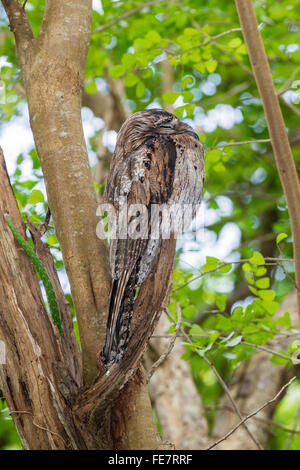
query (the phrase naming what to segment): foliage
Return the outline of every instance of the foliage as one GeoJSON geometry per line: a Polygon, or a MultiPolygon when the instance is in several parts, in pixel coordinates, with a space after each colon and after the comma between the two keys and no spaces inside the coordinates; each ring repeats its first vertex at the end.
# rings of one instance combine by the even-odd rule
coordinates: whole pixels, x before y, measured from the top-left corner
{"type": "MultiPolygon", "coordinates": [[[[176,320],[176,302],[181,306],[185,329],[192,341],[186,348],[185,360],[189,360],[204,404],[216,404],[222,392],[219,384],[202,357],[208,357],[226,380],[240,363],[247,360],[262,347],[269,348],[271,363],[292,365],[299,349],[292,336],[299,333],[288,312],[279,317],[275,315],[279,303],[294,286],[292,245],[289,216],[273,157],[263,110],[241,33],[234,2],[210,0],[204,4],[191,0],[165,2],[161,1],[107,27],[111,21],[142,5],[141,1],[103,1],[94,2],[92,31],[102,28],[100,32],[92,32],[86,71],[85,92],[115,93],[113,85],[124,88],[119,100],[131,113],[148,107],[172,105],[177,116],[194,125],[204,146],[206,170],[203,229],[192,231],[179,241],[172,297],[168,308],[176,320]],[[166,90],[163,80],[165,60],[171,65],[173,87],[166,90]],[[286,350],[278,351],[274,345],[282,336],[291,337],[286,350]],[[235,293],[242,291],[242,297],[238,302],[235,293]],[[236,145],[250,140],[252,144],[236,145]]],[[[268,55],[275,86],[279,93],[281,105],[296,164],[300,164],[299,136],[300,12],[295,0],[269,2],[257,0],[255,6],[262,36],[268,55]]],[[[23,216],[38,224],[42,224],[47,206],[37,151],[20,154],[11,178],[18,203],[23,216]],[[24,175],[30,166],[30,177],[24,175]]],[[[6,103],[0,109],[2,131],[13,117],[22,113],[24,97],[13,37],[7,30],[7,19],[0,12],[1,39],[1,77],[6,86],[6,103]]],[[[26,9],[35,33],[39,33],[44,3],[37,0],[27,0],[26,9]]],[[[63,274],[63,262],[54,229],[51,225],[44,239],[50,245],[57,269],[63,274]]],[[[292,409],[288,403],[276,410],[276,418],[281,422],[292,409]]],[[[281,448],[285,445],[281,438],[272,438],[271,448],[281,448]]],[[[93,146],[97,136],[97,131],[91,140],[93,146]]],[[[210,424],[213,425],[213,414],[209,414],[210,424]]]]}
{"type": "MultiPolygon", "coordinates": [[[[24,239],[13,224],[9,216],[7,216],[6,221],[10,229],[16,240],[31,260],[35,268],[35,269],[43,283],[49,305],[50,312],[53,322],[57,327],[61,335],[63,331],[62,326],[59,309],[55,292],[53,286],[47,273],[41,261],[30,244],[24,239]]],[[[32,191],[32,196],[34,193],[32,191]]]]}

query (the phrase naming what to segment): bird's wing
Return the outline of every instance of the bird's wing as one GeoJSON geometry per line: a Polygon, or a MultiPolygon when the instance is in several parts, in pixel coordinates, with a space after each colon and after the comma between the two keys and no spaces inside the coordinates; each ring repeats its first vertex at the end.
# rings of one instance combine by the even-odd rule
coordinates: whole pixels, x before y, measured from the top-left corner
{"type": "Polygon", "coordinates": [[[152,262],[156,254],[159,243],[158,239],[154,240],[149,238],[150,209],[152,204],[160,204],[167,201],[173,181],[176,157],[176,149],[174,144],[159,138],[148,139],[139,149],[124,157],[123,161],[113,161],[106,192],[106,200],[114,205],[119,223],[121,219],[125,224],[118,224],[119,234],[111,241],[110,250],[110,262],[113,280],[108,317],[106,341],[102,355],[103,360],[108,364],[111,360],[114,362],[119,349],[126,346],[136,287],[139,279],[145,278],[151,268],[152,262]],[[138,219],[140,223],[139,230],[143,232],[142,238],[133,238],[130,229],[136,228],[138,219]],[[139,276],[140,261],[143,256],[148,258],[141,268],[145,271],[143,277],[139,276]],[[138,204],[137,209],[140,213],[138,217],[135,211],[129,211],[133,204],[138,204]],[[127,227],[129,232],[127,238],[125,232],[127,227]],[[128,213],[126,217],[126,208],[128,213]]]}
{"type": "Polygon", "coordinates": [[[152,204],[162,204],[170,202],[187,204],[193,202],[200,203],[202,191],[203,173],[202,145],[193,138],[182,136],[159,136],[149,139],[135,151],[121,159],[114,158],[107,184],[106,195],[107,201],[114,204],[118,218],[123,210],[125,214],[125,226],[121,228],[121,234],[111,241],[110,250],[110,262],[113,280],[108,317],[106,341],[101,357],[107,367],[120,360],[125,353],[129,337],[129,330],[135,295],[136,287],[142,283],[148,275],[159,247],[160,239],[154,239],[150,237],[150,212],[152,204]],[[145,238],[133,238],[129,236],[125,237],[126,225],[130,227],[134,226],[135,213],[125,212],[125,205],[129,209],[132,204],[142,204],[147,213],[142,215],[140,226],[144,233],[145,238]]]}

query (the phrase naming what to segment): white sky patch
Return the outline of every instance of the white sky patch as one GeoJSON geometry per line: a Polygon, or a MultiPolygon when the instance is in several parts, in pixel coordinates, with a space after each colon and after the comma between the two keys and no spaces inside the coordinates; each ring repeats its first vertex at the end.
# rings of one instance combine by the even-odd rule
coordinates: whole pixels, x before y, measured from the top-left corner
{"type": "Polygon", "coordinates": [[[103,15],[104,13],[103,7],[102,5],[102,1],[100,0],[92,0],[92,6],[93,10],[97,11],[99,14],[103,15]]]}
{"type": "Polygon", "coordinates": [[[291,103],[298,104],[300,103],[300,89],[298,89],[298,91],[289,90],[284,93],[283,96],[284,100],[287,102],[291,103]]]}
{"type": "MultiPolygon", "coordinates": [[[[34,144],[33,136],[29,126],[28,106],[24,103],[19,106],[22,115],[13,117],[9,122],[2,124],[0,134],[0,144],[3,150],[9,175],[11,175],[15,170],[17,157],[22,153],[28,153],[33,148],[34,144]]],[[[24,168],[25,172],[24,177],[26,179],[30,178],[31,172],[31,164],[27,172],[25,165],[24,168]]]]}
{"type": "Polygon", "coordinates": [[[231,223],[226,223],[219,233],[218,239],[216,239],[216,235],[214,232],[207,230],[204,231],[204,239],[201,239],[202,243],[198,245],[198,251],[190,251],[191,249],[195,250],[196,247],[195,242],[186,242],[184,245],[184,251],[180,257],[180,263],[183,269],[187,268],[186,263],[198,270],[204,263],[205,265],[206,256],[211,256],[223,260],[228,256],[229,256],[233,249],[237,248],[239,245],[241,237],[241,232],[239,228],[236,224],[229,222],[231,223]]]}
{"type": "Polygon", "coordinates": [[[200,108],[197,109],[195,120],[196,125],[203,128],[204,132],[211,132],[215,130],[218,126],[225,129],[229,129],[238,123],[242,122],[243,118],[242,114],[239,108],[233,108],[232,106],[225,104],[219,104],[213,109],[209,110],[207,114],[200,108]]]}
{"type": "MultiPolygon", "coordinates": [[[[21,115],[14,117],[8,122],[2,124],[0,134],[0,144],[3,149],[9,175],[13,174],[16,168],[16,163],[17,157],[22,153],[27,155],[34,146],[34,142],[32,133],[29,124],[28,110],[26,104],[21,105],[21,115]]],[[[94,116],[91,110],[87,108],[83,108],[82,111],[83,129],[89,152],[90,162],[92,165],[96,163],[96,153],[91,150],[88,139],[93,136],[95,132],[103,128],[104,124],[103,120],[94,116]]],[[[30,179],[31,175],[31,162],[23,162],[22,171],[23,171],[22,180],[30,179]]]]}
{"type": "Polygon", "coordinates": [[[105,131],[103,135],[103,144],[108,148],[110,152],[113,152],[116,144],[117,136],[117,132],[113,130],[108,130],[110,131],[105,131]]]}

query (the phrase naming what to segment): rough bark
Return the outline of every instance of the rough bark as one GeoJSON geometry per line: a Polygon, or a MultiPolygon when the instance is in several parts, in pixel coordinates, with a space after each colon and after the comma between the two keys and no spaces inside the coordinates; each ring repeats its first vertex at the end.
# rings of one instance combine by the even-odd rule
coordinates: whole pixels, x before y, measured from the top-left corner
{"type": "MultiPolygon", "coordinates": [[[[25,238],[25,229],[6,171],[2,150],[0,156],[0,279],[0,337],[6,346],[6,363],[0,367],[0,386],[6,398],[23,445],[24,449],[67,449],[80,447],[82,443],[75,430],[70,406],[81,385],[81,372],[79,351],[72,332],[66,329],[62,338],[54,326],[45,308],[36,274],[29,258],[15,240],[7,224],[4,215],[8,213],[19,232],[25,238]]],[[[70,321],[70,316],[66,317],[66,309],[62,313],[64,326],[70,321]]]]}
{"type": "Polygon", "coordinates": [[[277,95],[275,90],[267,57],[259,30],[252,1],[250,0],[235,0],[244,38],[247,46],[252,68],[262,101],[269,131],[272,147],[274,152],[275,160],[285,195],[290,217],[293,240],[296,284],[298,287],[298,313],[299,315],[298,324],[300,320],[300,218],[299,210],[300,192],[300,185],[293,157],[277,95]]]}
{"type": "MultiPolygon", "coordinates": [[[[136,377],[132,376],[139,364],[149,339],[159,318],[161,308],[166,306],[170,291],[165,287],[170,285],[170,280],[172,275],[174,260],[176,239],[162,241],[161,249],[157,257],[155,269],[141,286],[139,294],[134,306],[128,350],[122,362],[113,366],[108,373],[103,375],[84,393],[80,396],[74,408],[74,414],[79,433],[83,427],[87,425],[92,429],[95,436],[102,436],[101,444],[104,448],[118,446],[118,441],[123,441],[123,437],[116,442],[113,441],[114,436],[110,431],[111,416],[110,412],[112,403],[123,403],[127,395],[123,388],[128,381],[136,397],[138,389],[143,396],[145,382],[142,374],[137,373],[136,377]]],[[[119,406],[119,417],[123,421],[118,428],[129,429],[130,423],[134,426],[136,420],[132,419],[127,425],[124,421],[133,417],[134,409],[129,403],[123,416],[123,406],[119,406]]],[[[146,427],[150,425],[153,429],[153,420],[151,416],[151,423],[148,422],[146,427]]],[[[143,445],[149,445],[149,435],[143,445]]],[[[146,423],[140,422],[142,428],[146,423]]],[[[149,418],[149,413],[143,415],[149,418]]],[[[155,441],[151,436],[151,442],[155,441]]]]}
{"type": "MultiPolygon", "coordinates": [[[[38,37],[34,38],[28,20],[19,0],[2,0],[9,19],[11,28],[15,35],[18,55],[26,95],[28,102],[31,125],[44,176],[48,199],[71,287],[79,328],[83,359],[83,377],[86,393],[76,400],[88,407],[92,418],[83,423],[79,421],[76,407],[75,419],[78,426],[75,435],[73,447],[88,448],[103,448],[129,445],[136,449],[157,446],[155,428],[152,417],[150,403],[146,399],[146,390],[143,375],[139,372],[134,375],[152,328],[151,315],[158,312],[165,294],[162,282],[163,271],[159,270],[159,282],[154,280],[154,275],[142,289],[135,310],[133,322],[138,343],[134,343],[127,361],[115,375],[99,378],[105,392],[106,403],[94,390],[99,381],[89,388],[98,373],[96,362],[96,352],[104,343],[110,283],[106,245],[96,238],[96,198],[81,123],[81,93],[90,32],[91,0],[64,2],[58,0],[46,1],[43,23],[38,37]],[[127,386],[131,397],[140,405],[135,405],[130,400],[119,415],[123,422],[111,421],[111,406],[117,411],[123,401],[121,388],[131,378],[127,386]],[[138,415],[142,416],[136,442],[134,432],[138,415]],[[142,433],[143,426],[148,430],[148,434],[142,433]],[[144,318],[146,310],[149,314],[145,323],[144,318]],[[121,428],[126,430],[122,433],[114,431],[121,428]],[[87,403],[85,398],[93,396],[87,403]]],[[[42,409],[48,416],[52,439],[56,431],[64,437],[68,428],[55,426],[61,412],[47,406],[42,409]]],[[[170,243],[170,249],[166,246],[162,249],[161,258],[170,276],[173,266],[174,244],[170,243]]],[[[51,361],[52,350],[42,355],[44,361],[50,360],[51,367],[55,368],[56,360],[51,361]]],[[[60,448],[67,439],[56,439],[51,448],[60,448]]],[[[11,390],[13,396],[20,393],[17,379],[11,390]]],[[[35,386],[39,376],[35,374],[30,379],[35,386]]],[[[30,400],[38,400],[40,395],[36,392],[35,396],[29,395],[30,400]]],[[[13,334],[8,340],[13,346],[16,339],[13,334]]],[[[69,401],[68,415],[72,409],[73,401],[69,401]]],[[[48,326],[44,330],[42,341],[49,331],[48,326]]],[[[12,411],[16,411],[16,405],[10,400],[12,411]]],[[[8,378],[14,373],[12,364],[8,378]]],[[[30,448],[39,448],[33,442],[30,448]]],[[[41,448],[50,448],[44,442],[41,448]]],[[[36,324],[36,337],[39,330],[36,324]]]]}

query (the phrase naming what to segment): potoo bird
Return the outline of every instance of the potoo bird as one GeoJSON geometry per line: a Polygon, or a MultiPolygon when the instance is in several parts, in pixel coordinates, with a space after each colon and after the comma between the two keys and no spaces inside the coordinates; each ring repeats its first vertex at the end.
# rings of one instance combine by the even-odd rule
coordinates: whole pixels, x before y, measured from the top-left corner
{"type": "MultiPolygon", "coordinates": [[[[114,363],[120,362],[126,353],[130,331],[130,325],[137,288],[144,282],[150,273],[155,258],[160,248],[161,234],[155,237],[151,237],[150,212],[153,205],[189,204],[194,206],[200,203],[202,194],[204,174],[203,149],[197,135],[191,127],[178,119],[175,115],[160,109],[149,109],[134,114],[127,119],[120,129],[106,185],[105,196],[106,202],[113,205],[118,216],[126,204],[128,208],[133,204],[138,204],[149,213],[148,222],[142,224],[143,236],[137,237],[128,235],[127,237],[117,236],[110,241],[110,262],[112,277],[112,285],[107,324],[106,341],[100,356],[105,368],[109,369],[114,363]]],[[[126,221],[129,225],[133,218],[128,209],[126,221]]]]}

